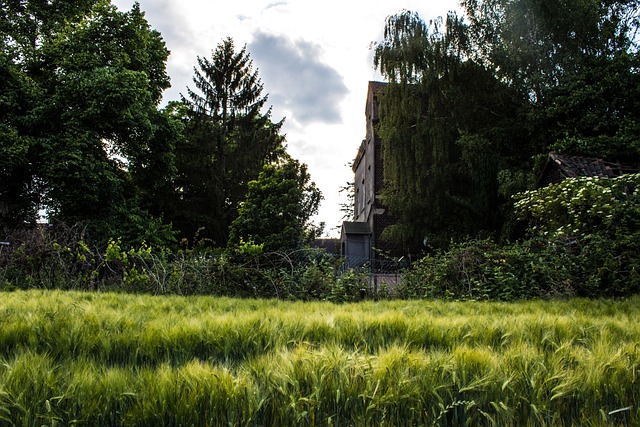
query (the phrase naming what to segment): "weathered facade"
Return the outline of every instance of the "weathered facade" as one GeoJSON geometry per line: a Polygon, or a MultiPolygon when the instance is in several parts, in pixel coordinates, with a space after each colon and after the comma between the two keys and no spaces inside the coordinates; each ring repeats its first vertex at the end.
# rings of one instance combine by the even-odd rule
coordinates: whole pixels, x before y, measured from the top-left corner
{"type": "Polygon", "coordinates": [[[394,220],[380,200],[379,196],[384,184],[384,174],[382,158],[382,141],[375,131],[375,127],[379,121],[378,96],[386,84],[380,82],[370,81],[368,87],[368,91],[365,110],[366,122],[366,136],[359,146],[352,168],[354,175],[354,221],[343,223],[341,238],[341,248],[343,256],[352,255],[359,251],[352,247],[366,239],[369,250],[362,252],[363,256],[367,256],[371,266],[377,269],[383,269],[384,260],[390,258],[398,258],[403,255],[396,245],[384,241],[381,237],[383,230],[389,225],[393,224],[394,220]]]}

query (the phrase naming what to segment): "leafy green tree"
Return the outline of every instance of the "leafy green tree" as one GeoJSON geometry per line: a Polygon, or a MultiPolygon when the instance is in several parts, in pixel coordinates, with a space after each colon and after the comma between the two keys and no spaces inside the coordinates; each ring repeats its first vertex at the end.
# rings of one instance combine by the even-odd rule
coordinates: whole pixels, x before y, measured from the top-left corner
{"type": "Polygon", "coordinates": [[[24,75],[5,52],[0,52],[0,80],[2,84],[0,100],[0,228],[14,228],[18,226],[35,222],[37,216],[38,184],[32,178],[32,166],[29,161],[33,145],[33,140],[22,133],[21,123],[23,116],[37,94],[37,87],[29,78],[24,75]]]}
{"type": "Polygon", "coordinates": [[[279,134],[283,121],[275,123],[271,121],[271,108],[262,113],[268,97],[262,95],[263,86],[248,54],[245,47],[236,52],[232,38],[227,38],[221,42],[213,52],[211,59],[198,57],[198,67],[194,69],[194,89],[187,89],[187,97],[183,96],[185,129],[185,139],[176,148],[178,178],[175,186],[178,190],[177,215],[171,219],[185,238],[192,238],[200,229],[199,236],[211,239],[217,245],[224,244],[228,239],[228,227],[237,215],[239,203],[245,198],[248,182],[256,178],[264,164],[277,159],[283,152],[283,137],[279,134]]]}
{"type": "Polygon", "coordinates": [[[414,13],[404,12],[387,19],[383,41],[376,46],[374,64],[390,82],[381,99],[381,121],[379,131],[382,138],[386,188],[382,195],[385,202],[400,221],[386,231],[387,236],[418,247],[425,237],[436,246],[446,245],[450,241],[486,232],[508,236],[514,224],[510,196],[534,184],[540,162],[551,150],[628,162],[640,161],[639,124],[640,81],[637,72],[640,58],[636,45],[638,0],[467,0],[462,2],[468,22],[454,14],[427,24],[414,13]]]}
{"type": "Polygon", "coordinates": [[[514,152],[513,142],[518,139],[518,116],[521,109],[521,100],[481,65],[468,59],[468,28],[456,14],[450,14],[444,22],[439,20],[426,24],[416,14],[405,12],[388,19],[385,29],[385,40],[376,47],[375,64],[390,81],[381,98],[379,133],[383,141],[382,150],[386,186],[381,197],[400,222],[385,230],[384,237],[399,241],[416,251],[426,239],[433,246],[445,246],[453,239],[459,239],[483,231],[495,232],[501,222],[497,174],[514,152]]]}
{"type": "Polygon", "coordinates": [[[567,78],[565,83],[553,91],[553,99],[537,117],[541,129],[545,129],[546,143],[550,150],[568,154],[595,157],[626,163],[640,163],[640,83],[640,76],[637,72],[640,66],[640,57],[639,53],[621,52],[613,57],[594,59],[592,65],[567,78]]]}
{"type": "Polygon", "coordinates": [[[3,221],[33,222],[38,209],[46,209],[50,221],[87,222],[95,238],[106,240],[132,220],[154,221],[143,201],[151,169],[160,182],[172,173],[171,125],[157,108],[162,92],[170,85],[164,64],[169,53],[159,33],[151,29],[137,3],[129,12],[120,12],[106,0],[43,1],[1,2],[0,37],[2,48],[0,71],[9,78],[2,94],[2,132],[8,136],[2,143],[11,155],[8,164],[2,166],[2,174],[12,185],[0,185],[0,190],[7,198],[3,205],[3,221]],[[136,212],[131,218],[121,213],[136,212]]]}
{"type": "Polygon", "coordinates": [[[293,159],[286,157],[282,162],[265,164],[257,179],[249,182],[247,197],[239,207],[238,216],[231,225],[229,245],[236,246],[244,242],[250,242],[262,246],[265,251],[283,251],[301,248],[321,233],[322,227],[312,225],[311,217],[317,213],[322,196],[315,183],[311,182],[306,166],[293,159]]]}
{"type": "Polygon", "coordinates": [[[638,161],[638,98],[639,89],[637,36],[640,4],[637,0],[466,0],[462,2],[469,19],[475,58],[489,68],[501,80],[508,83],[527,98],[532,108],[527,120],[530,128],[535,130],[530,138],[539,153],[555,150],[570,154],[604,157],[610,160],[638,161]]]}

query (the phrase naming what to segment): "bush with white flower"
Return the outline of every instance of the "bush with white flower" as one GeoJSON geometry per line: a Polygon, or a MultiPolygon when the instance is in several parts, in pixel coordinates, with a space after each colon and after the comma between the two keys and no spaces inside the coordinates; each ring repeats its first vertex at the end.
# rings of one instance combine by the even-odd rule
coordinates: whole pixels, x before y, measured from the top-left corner
{"type": "Polygon", "coordinates": [[[640,174],[631,174],[613,178],[588,177],[584,178],[567,179],[558,184],[535,190],[529,191],[515,195],[515,212],[521,220],[530,220],[529,231],[531,235],[543,235],[553,237],[581,237],[599,233],[616,233],[620,227],[626,228],[628,232],[636,232],[640,202],[640,174]]]}

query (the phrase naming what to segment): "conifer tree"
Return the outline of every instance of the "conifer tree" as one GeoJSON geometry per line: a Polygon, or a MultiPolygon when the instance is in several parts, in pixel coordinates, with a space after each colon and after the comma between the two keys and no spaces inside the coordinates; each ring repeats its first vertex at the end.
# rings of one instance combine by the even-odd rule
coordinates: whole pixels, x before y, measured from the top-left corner
{"type": "Polygon", "coordinates": [[[283,152],[283,138],[279,133],[283,121],[272,123],[270,108],[262,112],[268,97],[262,95],[263,86],[257,72],[253,70],[252,61],[245,47],[236,52],[232,38],[226,38],[215,48],[210,59],[198,57],[193,79],[194,89],[189,88],[181,100],[185,106],[185,140],[178,145],[176,155],[178,174],[177,186],[178,206],[173,222],[185,238],[193,238],[197,232],[199,237],[211,239],[214,245],[220,246],[225,245],[228,239],[228,227],[237,216],[238,204],[245,198],[248,182],[256,178],[266,162],[274,160],[283,152]]]}

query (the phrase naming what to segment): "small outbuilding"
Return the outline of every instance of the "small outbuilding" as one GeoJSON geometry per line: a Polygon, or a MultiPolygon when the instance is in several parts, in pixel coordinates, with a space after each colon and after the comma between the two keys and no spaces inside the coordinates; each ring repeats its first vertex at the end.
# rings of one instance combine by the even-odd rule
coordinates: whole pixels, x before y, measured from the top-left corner
{"type": "Polygon", "coordinates": [[[341,254],[345,259],[348,268],[358,267],[370,263],[372,256],[372,232],[368,223],[359,221],[357,222],[343,222],[341,230],[341,254]]]}

